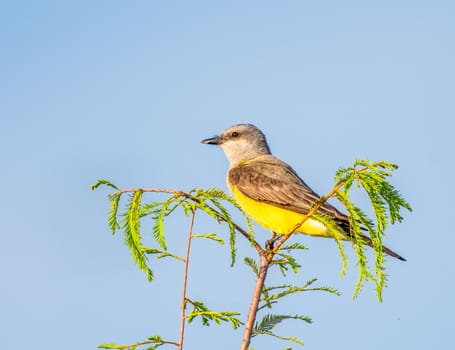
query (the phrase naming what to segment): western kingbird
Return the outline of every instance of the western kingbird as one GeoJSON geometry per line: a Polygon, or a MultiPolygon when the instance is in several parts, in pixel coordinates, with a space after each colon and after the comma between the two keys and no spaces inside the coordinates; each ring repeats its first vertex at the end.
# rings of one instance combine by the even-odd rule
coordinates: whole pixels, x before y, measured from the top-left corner
{"type": "MultiPolygon", "coordinates": [[[[205,139],[201,143],[217,145],[223,149],[230,163],[227,175],[227,184],[231,192],[238,203],[247,214],[263,227],[277,234],[283,235],[289,233],[301,222],[312,206],[320,198],[297,174],[289,165],[272,155],[264,134],[255,126],[251,124],[239,124],[231,127],[212,138],[205,139]]],[[[328,216],[343,229],[344,233],[340,238],[344,240],[350,240],[350,230],[349,217],[325,201],[315,213],[328,216]]],[[[310,217],[295,231],[309,235],[334,238],[332,234],[325,224],[315,218],[310,217]]],[[[405,261],[400,255],[383,246],[383,251],[387,254],[398,259],[405,261]]],[[[361,235],[366,244],[372,246],[371,238],[361,235]]]]}

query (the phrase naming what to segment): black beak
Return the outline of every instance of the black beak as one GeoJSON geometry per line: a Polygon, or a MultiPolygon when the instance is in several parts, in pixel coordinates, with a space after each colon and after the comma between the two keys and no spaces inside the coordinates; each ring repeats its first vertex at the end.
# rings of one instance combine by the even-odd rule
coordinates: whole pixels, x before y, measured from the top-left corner
{"type": "Polygon", "coordinates": [[[221,140],[219,136],[216,136],[214,137],[202,140],[201,143],[215,145],[219,145],[221,140]]]}

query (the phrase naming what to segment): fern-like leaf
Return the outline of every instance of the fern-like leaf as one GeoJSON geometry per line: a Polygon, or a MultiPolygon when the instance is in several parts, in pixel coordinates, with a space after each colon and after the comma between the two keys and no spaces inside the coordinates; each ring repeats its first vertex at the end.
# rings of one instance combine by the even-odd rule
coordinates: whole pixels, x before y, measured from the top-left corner
{"type": "Polygon", "coordinates": [[[298,242],[297,242],[286,245],[284,245],[279,249],[282,250],[308,250],[308,247],[298,242]]]}
{"type": "Polygon", "coordinates": [[[145,247],[144,246],[143,251],[146,254],[150,254],[157,255],[157,259],[161,259],[166,257],[170,257],[183,262],[186,260],[184,258],[179,256],[175,254],[170,253],[170,252],[155,248],[149,247],[145,247]]]}
{"type": "Polygon", "coordinates": [[[91,190],[95,190],[97,188],[101,185],[105,185],[113,188],[118,191],[120,190],[120,189],[109,181],[105,179],[101,179],[96,182],[91,186],[91,190]]]}
{"type": "Polygon", "coordinates": [[[252,333],[252,337],[261,334],[265,335],[269,335],[280,339],[290,341],[298,344],[303,345],[303,343],[299,338],[293,337],[286,337],[280,336],[271,331],[284,320],[293,319],[299,320],[303,321],[307,323],[313,323],[310,317],[299,315],[284,315],[266,314],[262,319],[260,323],[256,322],[252,333]]]}
{"type": "Polygon", "coordinates": [[[276,255],[282,258],[280,259],[275,259],[270,263],[273,265],[278,265],[283,276],[286,276],[286,273],[290,267],[294,273],[298,273],[299,270],[301,266],[294,257],[288,254],[280,253],[277,252],[276,255]]]}
{"type": "Polygon", "coordinates": [[[318,280],[315,278],[308,281],[302,286],[296,286],[285,284],[285,285],[265,287],[263,290],[263,297],[260,299],[267,302],[275,301],[289,295],[301,292],[312,291],[322,291],[337,295],[342,295],[339,291],[331,287],[324,286],[320,287],[309,287],[318,280]],[[279,291],[274,294],[269,294],[274,291],[279,291]]]}
{"type": "Polygon", "coordinates": [[[257,263],[254,259],[249,257],[245,257],[244,260],[245,264],[250,267],[256,276],[256,277],[259,276],[259,267],[257,263]]]}
{"type": "Polygon", "coordinates": [[[125,243],[130,249],[131,254],[138,267],[145,272],[149,281],[153,280],[153,274],[146,262],[147,258],[143,251],[140,232],[140,208],[143,191],[136,191],[131,196],[123,219],[122,226],[124,234],[124,239],[125,243]]]}
{"type": "Polygon", "coordinates": [[[167,250],[167,245],[165,237],[164,228],[164,218],[168,215],[176,208],[174,207],[169,211],[170,204],[175,200],[175,196],[172,196],[162,203],[161,207],[159,210],[157,215],[154,219],[155,221],[152,228],[153,238],[162,249],[167,250]]]}
{"type": "Polygon", "coordinates": [[[192,311],[185,316],[189,324],[196,318],[200,318],[202,325],[209,326],[211,321],[220,324],[223,322],[230,322],[234,330],[244,323],[234,316],[240,315],[238,312],[222,311],[213,311],[208,308],[203,302],[193,300],[186,298],[185,308],[187,303],[191,304],[193,307],[192,311]]]}
{"type": "Polygon", "coordinates": [[[225,220],[228,225],[229,229],[229,242],[231,254],[231,265],[232,267],[235,263],[236,259],[236,249],[235,245],[236,239],[236,229],[233,221],[231,216],[228,211],[217,199],[211,197],[211,201],[222,214],[223,219],[225,220]]]}
{"type": "Polygon", "coordinates": [[[328,229],[331,233],[337,245],[342,261],[342,268],[340,274],[341,278],[345,275],[348,265],[348,259],[345,251],[343,245],[342,240],[347,238],[346,233],[332,218],[326,215],[316,214],[312,215],[322,222],[328,229]]]}
{"type": "Polygon", "coordinates": [[[224,245],[224,240],[218,237],[216,233],[208,233],[204,234],[194,234],[193,233],[192,238],[200,238],[209,239],[214,241],[222,245],[224,245]]]}
{"type": "Polygon", "coordinates": [[[110,196],[111,204],[111,208],[108,217],[108,224],[111,230],[113,235],[115,234],[116,230],[120,228],[120,225],[117,220],[117,216],[120,197],[121,197],[121,193],[116,193],[110,196]]]}

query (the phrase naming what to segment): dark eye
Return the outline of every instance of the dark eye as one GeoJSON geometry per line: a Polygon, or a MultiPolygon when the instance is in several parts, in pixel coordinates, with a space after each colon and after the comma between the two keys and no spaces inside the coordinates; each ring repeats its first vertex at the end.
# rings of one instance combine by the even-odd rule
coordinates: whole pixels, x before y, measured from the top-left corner
{"type": "Polygon", "coordinates": [[[239,133],[234,131],[235,132],[232,132],[231,136],[235,138],[239,136],[239,133]]]}

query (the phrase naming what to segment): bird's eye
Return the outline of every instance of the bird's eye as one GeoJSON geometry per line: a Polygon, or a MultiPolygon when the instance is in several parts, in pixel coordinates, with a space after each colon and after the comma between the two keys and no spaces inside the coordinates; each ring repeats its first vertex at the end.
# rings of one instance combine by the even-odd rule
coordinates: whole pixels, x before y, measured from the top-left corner
{"type": "Polygon", "coordinates": [[[232,132],[231,136],[234,137],[234,138],[239,136],[239,133],[234,131],[235,132],[232,132]]]}

